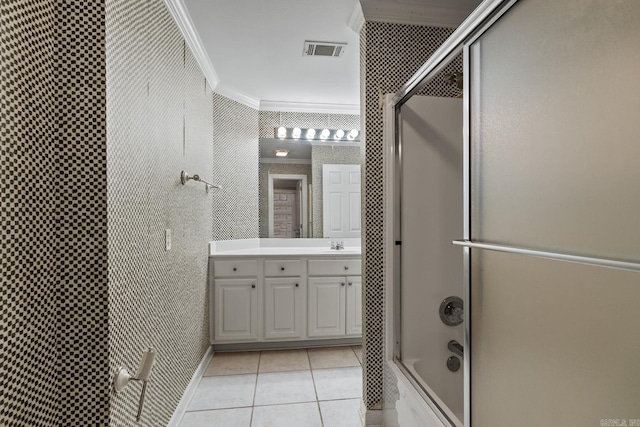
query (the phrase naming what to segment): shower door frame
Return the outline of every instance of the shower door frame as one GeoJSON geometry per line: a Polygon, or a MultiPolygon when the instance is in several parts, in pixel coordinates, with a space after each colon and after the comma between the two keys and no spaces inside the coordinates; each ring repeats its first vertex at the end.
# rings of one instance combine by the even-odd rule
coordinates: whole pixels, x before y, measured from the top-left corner
{"type": "Polygon", "coordinates": [[[440,419],[444,423],[455,425],[432,396],[412,376],[401,361],[401,278],[401,217],[402,155],[401,110],[402,105],[418,92],[422,85],[431,79],[449,63],[454,57],[462,52],[463,56],[463,74],[465,95],[463,101],[463,198],[463,236],[455,243],[463,247],[463,299],[465,303],[465,314],[463,347],[467,349],[464,354],[464,426],[471,427],[471,300],[471,274],[470,239],[471,223],[470,200],[471,195],[470,152],[470,118],[472,93],[468,91],[470,87],[471,57],[470,45],[480,37],[498,19],[519,0],[485,0],[454,32],[417,72],[408,81],[399,91],[385,97],[384,119],[385,139],[384,159],[386,203],[385,227],[387,270],[386,275],[387,285],[387,318],[392,319],[391,325],[387,324],[386,360],[411,383],[415,390],[440,419]]]}

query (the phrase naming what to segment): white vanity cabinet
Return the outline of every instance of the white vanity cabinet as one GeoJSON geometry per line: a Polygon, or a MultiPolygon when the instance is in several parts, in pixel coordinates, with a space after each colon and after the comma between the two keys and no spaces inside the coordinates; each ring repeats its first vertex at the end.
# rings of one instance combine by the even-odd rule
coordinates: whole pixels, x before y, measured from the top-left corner
{"type": "Polygon", "coordinates": [[[258,284],[257,270],[258,264],[256,260],[233,260],[229,261],[214,261],[215,277],[214,283],[215,305],[215,331],[214,340],[219,341],[252,341],[258,339],[258,284]],[[242,278],[238,276],[247,276],[242,278]]]}
{"type": "Polygon", "coordinates": [[[264,260],[264,267],[264,316],[265,320],[264,334],[266,340],[291,339],[301,338],[303,303],[303,291],[304,285],[301,281],[301,260],[264,260]]]}
{"type": "Polygon", "coordinates": [[[252,254],[212,256],[210,264],[211,270],[211,317],[212,344],[233,348],[272,347],[287,342],[324,339],[341,340],[340,343],[350,342],[361,336],[361,279],[359,254],[323,254],[314,256],[310,254],[297,255],[293,251],[271,255],[252,254]]]}
{"type": "Polygon", "coordinates": [[[360,259],[343,259],[319,260],[309,259],[308,267],[308,337],[331,337],[360,336],[362,332],[362,315],[361,294],[362,288],[360,259]],[[345,275],[333,276],[341,273],[345,275]]]}

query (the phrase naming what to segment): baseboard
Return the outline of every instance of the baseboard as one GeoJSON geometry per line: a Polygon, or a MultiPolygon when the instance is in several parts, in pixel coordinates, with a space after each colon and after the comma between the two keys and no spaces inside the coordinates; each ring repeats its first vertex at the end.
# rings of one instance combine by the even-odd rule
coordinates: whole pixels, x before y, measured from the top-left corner
{"type": "Polygon", "coordinates": [[[206,352],[191,379],[182,397],[175,410],[173,415],[168,424],[168,427],[179,427],[181,421],[188,405],[196,390],[200,380],[209,364],[212,357],[213,357],[214,351],[213,347],[209,346],[206,352]]]}
{"type": "Polygon", "coordinates": [[[214,350],[222,352],[233,351],[250,351],[273,350],[293,349],[336,346],[348,346],[361,345],[363,339],[359,338],[326,339],[316,340],[282,341],[276,342],[235,343],[213,344],[214,350]]]}
{"type": "Polygon", "coordinates": [[[364,402],[361,401],[360,410],[360,414],[362,425],[365,427],[383,427],[383,417],[382,410],[376,410],[366,409],[364,402]]]}

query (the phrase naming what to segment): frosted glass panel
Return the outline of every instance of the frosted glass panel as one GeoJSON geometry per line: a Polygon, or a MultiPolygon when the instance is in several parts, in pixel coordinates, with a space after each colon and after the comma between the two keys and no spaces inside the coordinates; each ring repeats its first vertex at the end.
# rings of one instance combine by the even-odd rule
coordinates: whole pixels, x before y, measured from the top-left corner
{"type": "Polygon", "coordinates": [[[630,260],[640,260],[640,228],[638,224],[640,199],[640,0],[583,0],[577,1],[521,0],[472,46],[472,185],[477,189],[472,198],[472,238],[480,240],[588,255],[598,255],[630,260]]]}
{"type": "Polygon", "coordinates": [[[640,419],[640,335],[638,331],[638,303],[640,299],[640,273],[609,269],[496,252],[472,250],[472,415],[473,427],[522,426],[600,426],[600,419],[640,419]]]}

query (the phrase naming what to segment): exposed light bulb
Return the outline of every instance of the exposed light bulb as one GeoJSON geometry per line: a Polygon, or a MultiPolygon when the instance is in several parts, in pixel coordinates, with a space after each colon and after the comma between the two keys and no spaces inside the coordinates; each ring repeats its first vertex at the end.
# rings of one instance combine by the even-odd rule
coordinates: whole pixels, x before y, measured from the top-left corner
{"type": "Polygon", "coordinates": [[[292,132],[292,136],[295,140],[296,139],[300,138],[301,134],[301,129],[297,127],[295,127],[292,132]]]}
{"type": "Polygon", "coordinates": [[[336,131],[334,138],[335,139],[339,140],[343,138],[345,133],[342,129],[336,131]]]}
{"type": "Polygon", "coordinates": [[[283,139],[286,137],[286,128],[282,126],[279,126],[277,130],[277,137],[283,139]]]}
{"type": "Polygon", "coordinates": [[[352,129],[349,133],[348,138],[351,140],[355,139],[359,134],[359,131],[355,129],[352,129]]]}
{"type": "Polygon", "coordinates": [[[287,150],[275,150],[275,155],[278,157],[286,157],[288,155],[289,151],[287,150]]]}
{"type": "Polygon", "coordinates": [[[327,139],[329,137],[330,133],[330,131],[326,128],[322,130],[320,136],[321,139],[327,139]]]}
{"type": "Polygon", "coordinates": [[[306,138],[309,139],[313,139],[315,137],[316,131],[315,129],[308,129],[306,134],[306,138]]]}

